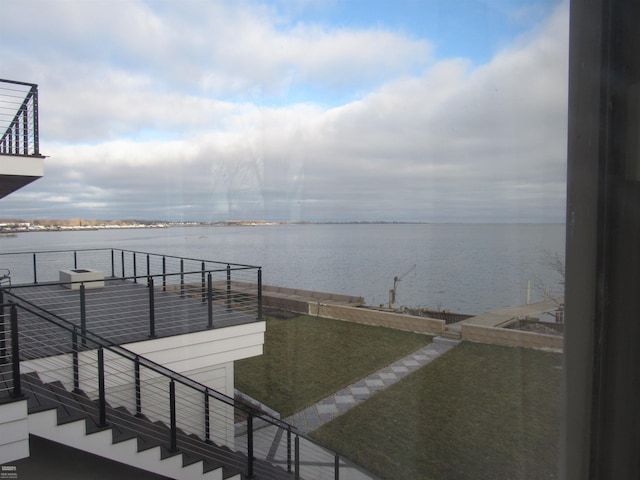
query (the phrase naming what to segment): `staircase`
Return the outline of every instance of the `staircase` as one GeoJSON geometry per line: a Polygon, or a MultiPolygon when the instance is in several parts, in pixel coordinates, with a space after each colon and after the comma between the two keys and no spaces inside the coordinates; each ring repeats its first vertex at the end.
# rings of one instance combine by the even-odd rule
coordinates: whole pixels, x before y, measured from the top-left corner
{"type": "MultiPolygon", "coordinates": [[[[177,448],[172,450],[171,429],[162,422],[153,422],[143,415],[136,416],[124,408],[106,406],[106,422],[101,422],[98,403],[82,392],[70,392],[60,382],[44,383],[35,372],[22,375],[22,391],[27,397],[30,433],[63,444],[119,462],[172,478],[187,479],[243,480],[249,478],[241,466],[248,464],[246,457],[242,454],[203,440],[195,435],[189,435],[177,429],[175,442],[177,448]]],[[[255,459],[254,469],[260,473],[258,478],[292,478],[291,474],[266,462],[255,459]]]]}
{"type": "MultiPolygon", "coordinates": [[[[7,462],[29,456],[28,437],[31,435],[169,478],[180,479],[202,478],[222,480],[309,478],[338,478],[341,471],[349,472],[358,470],[339,455],[298,431],[292,426],[151,359],[126,348],[86,329],[81,307],[80,324],[72,322],[17,295],[14,290],[0,289],[0,460],[7,462]],[[246,417],[246,432],[239,436],[234,429],[234,414],[239,411],[246,417]]],[[[136,313],[126,310],[112,327],[125,332],[136,313]]],[[[232,349],[249,347],[231,335],[224,346],[232,349]]],[[[163,360],[184,362],[178,355],[163,360]]],[[[202,355],[204,342],[194,347],[202,355]]]]}
{"type": "Polygon", "coordinates": [[[460,322],[456,323],[445,325],[445,330],[440,334],[444,337],[454,340],[462,340],[462,335],[461,331],[462,327],[460,322]]]}

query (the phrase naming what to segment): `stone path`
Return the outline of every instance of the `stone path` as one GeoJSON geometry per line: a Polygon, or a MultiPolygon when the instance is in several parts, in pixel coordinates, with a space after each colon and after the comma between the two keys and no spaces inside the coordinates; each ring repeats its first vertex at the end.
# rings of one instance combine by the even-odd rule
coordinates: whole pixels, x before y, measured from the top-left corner
{"type": "Polygon", "coordinates": [[[301,433],[308,433],[316,429],[369,398],[373,394],[395,383],[410,373],[422,367],[457,345],[460,341],[442,337],[435,337],[430,344],[359,381],[323,399],[314,405],[285,419],[286,422],[298,428],[301,433]]]}

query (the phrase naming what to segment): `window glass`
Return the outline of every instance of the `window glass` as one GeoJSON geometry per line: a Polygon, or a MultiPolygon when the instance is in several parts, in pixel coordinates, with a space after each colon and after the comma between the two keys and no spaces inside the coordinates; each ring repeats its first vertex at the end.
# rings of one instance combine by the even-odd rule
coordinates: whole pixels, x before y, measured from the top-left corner
{"type": "MultiPolygon", "coordinates": [[[[305,324],[311,316],[285,314],[266,304],[267,332],[264,356],[236,362],[235,383],[269,406],[277,389],[290,391],[282,399],[288,421],[306,405],[286,403],[324,375],[341,379],[307,398],[310,404],[355,383],[438,340],[447,351],[343,414],[306,432],[379,478],[558,478],[564,281],[569,2],[553,0],[305,1],[51,1],[21,0],[3,4],[0,77],[39,84],[40,152],[47,157],[44,177],[2,199],[2,229],[17,223],[18,235],[1,238],[4,252],[80,249],[107,247],[261,266],[264,292],[280,287],[309,301],[310,314],[353,321],[354,317],[321,307],[336,295],[353,296],[365,323],[429,335],[423,346],[406,332],[406,350],[381,353],[376,337],[329,322],[322,328],[342,332],[329,354],[346,360],[328,368],[349,370],[358,356],[382,355],[345,378],[317,368],[323,352],[303,371],[294,364],[322,341],[323,331],[305,324]],[[310,349],[295,353],[293,343],[270,346],[270,331],[310,349]],[[395,323],[391,314],[420,318],[423,324],[395,323]],[[280,348],[283,365],[274,366],[270,348],[280,348]],[[442,322],[427,332],[426,317],[442,322]],[[273,384],[255,385],[273,376],[273,384]]],[[[14,267],[14,281],[30,281],[31,270],[14,267]]],[[[0,102],[11,106],[11,91],[0,90],[0,102]]]]}

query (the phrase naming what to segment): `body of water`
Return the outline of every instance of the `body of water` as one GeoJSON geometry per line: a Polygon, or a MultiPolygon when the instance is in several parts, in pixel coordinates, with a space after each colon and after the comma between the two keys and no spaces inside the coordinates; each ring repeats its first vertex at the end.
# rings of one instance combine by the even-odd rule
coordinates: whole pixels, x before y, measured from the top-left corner
{"type": "Polygon", "coordinates": [[[368,305],[387,304],[395,277],[402,278],[397,283],[396,306],[425,307],[473,314],[526,303],[527,281],[531,282],[531,301],[542,299],[544,284],[553,295],[561,295],[563,278],[544,261],[545,255],[564,254],[565,225],[533,224],[310,224],[296,225],[213,227],[175,227],[164,229],[132,229],[21,233],[16,237],[0,238],[0,251],[12,252],[109,247],[262,266],[264,284],[363,296],[368,305]]]}

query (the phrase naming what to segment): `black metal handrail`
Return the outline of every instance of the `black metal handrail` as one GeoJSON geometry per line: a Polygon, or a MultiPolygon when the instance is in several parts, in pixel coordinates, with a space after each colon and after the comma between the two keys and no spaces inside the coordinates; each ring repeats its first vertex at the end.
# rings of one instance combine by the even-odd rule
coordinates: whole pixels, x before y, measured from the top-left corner
{"type": "MultiPolygon", "coordinates": [[[[155,286],[162,292],[175,292],[182,296],[198,297],[207,306],[208,316],[207,328],[213,328],[214,314],[220,321],[241,313],[262,319],[263,300],[262,293],[262,269],[257,266],[191,258],[121,249],[95,248],[97,249],[56,250],[29,252],[0,253],[0,265],[11,268],[12,284],[23,301],[29,301],[29,296],[36,299],[31,303],[50,311],[59,311],[54,299],[48,303],[44,293],[28,295],[29,288],[62,285],[60,272],[81,269],[98,270],[104,274],[105,296],[119,285],[118,281],[147,284],[148,300],[143,308],[139,303],[135,308],[148,310],[149,330],[153,336],[155,312],[167,298],[165,294],[158,302],[155,286]],[[227,314],[214,313],[214,305],[219,305],[223,301],[227,314]]],[[[84,316],[85,286],[90,287],[93,281],[79,282],[79,302],[81,306],[81,315],[84,316]]],[[[119,294],[118,303],[135,301],[133,290],[123,291],[119,294]]],[[[93,312],[94,317],[101,314],[93,312]]]]}
{"type": "Polygon", "coordinates": [[[0,264],[4,268],[11,268],[13,284],[34,283],[58,281],[57,273],[60,269],[95,268],[100,269],[114,277],[128,277],[147,276],[155,274],[184,273],[191,271],[216,270],[222,268],[228,268],[232,271],[259,271],[259,266],[243,264],[214,260],[207,260],[123,249],[105,248],[87,249],[45,250],[34,252],[30,251],[18,252],[0,252],[0,264]]]}
{"type": "MultiPolygon", "coordinates": [[[[98,424],[103,427],[123,420],[109,418],[107,411],[107,398],[108,394],[106,366],[112,369],[109,375],[129,375],[132,370],[135,396],[135,415],[151,414],[143,408],[141,370],[145,370],[161,377],[169,386],[168,404],[169,416],[169,437],[167,441],[171,450],[197,454],[204,446],[178,441],[177,402],[198,402],[197,397],[203,402],[204,443],[210,443],[212,439],[210,427],[214,411],[211,407],[212,403],[222,404],[245,413],[247,418],[246,463],[243,468],[248,478],[253,478],[257,470],[264,467],[257,466],[254,435],[256,431],[255,418],[282,431],[286,437],[287,447],[286,458],[280,462],[295,479],[301,478],[301,464],[320,463],[316,457],[301,458],[300,442],[305,441],[319,449],[332,459],[331,478],[339,479],[341,462],[340,456],[318,442],[298,432],[296,428],[279,419],[257,411],[253,406],[218,392],[198,382],[120,346],[112,344],[89,331],[83,332],[70,322],[20,304],[4,302],[2,289],[0,289],[0,364],[10,362],[11,372],[11,385],[10,396],[17,400],[24,397],[21,378],[21,365],[24,355],[19,338],[29,334],[20,327],[18,310],[27,315],[36,316],[67,336],[71,347],[70,351],[60,352],[71,356],[72,373],[66,375],[73,381],[73,392],[83,391],[81,380],[81,369],[95,371],[94,377],[89,376],[97,384],[98,424]],[[95,362],[81,361],[80,356],[92,352],[96,353],[95,362]],[[191,394],[178,399],[177,384],[187,389],[191,394]],[[9,309],[9,329],[5,328],[5,309],[9,309]],[[104,358],[107,352],[111,356],[108,365],[104,358]],[[120,368],[115,374],[113,368],[120,368]]],[[[271,478],[265,471],[259,478],[271,478]]],[[[155,396],[153,405],[158,400],[155,396]]]]}
{"type": "Polygon", "coordinates": [[[30,83],[0,79],[0,134],[0,154],[11,155],[40,156],[39,147],[38,95],[38,85],[30,83]]]}
{"type": "Polygon", "coordinates": [[[84,334],[90,321],[94,333],[109,332],[110,341],[126,336],[128,342],[144,339],[145,333],[148,338],[158,338],[158,327],[162,328],[166,336],[176,334],[175,329],[187,321],[191,332],[216,328],[216,324],[240,324],[263,320],[262,276],[260,267],[256,271],[257,283],[236,282],[231,275],[231,266],[214,270],[182,271],[178,273],[163,273],[133,277],[114,277],[97,280],[86,280],[71,282],[49,282],[19,285],[5,290],[5,296],[17,303],[26,305],[48,315],[57,313],[57,317],[77,325],[84,334]],[[204,307],[196,311],[195,323],[192,317],[181,318],[169,310],[176,300],[185,298],[192,303],[196,301],[204,307]],[[119,325],[116,331],[112,330],[113,320],[111,310],[122,305],[127,305],[128,325],[119,325]],[[95,283],[101,283],[99,291],[90,288],[95,283]],[[147,288],[132,289],[133,284],[141,284],[147,288]],[[162,315],[166,309],[171,315],[162,315]],[[221,279],[214,282],[214,275],[221,279]]]}

